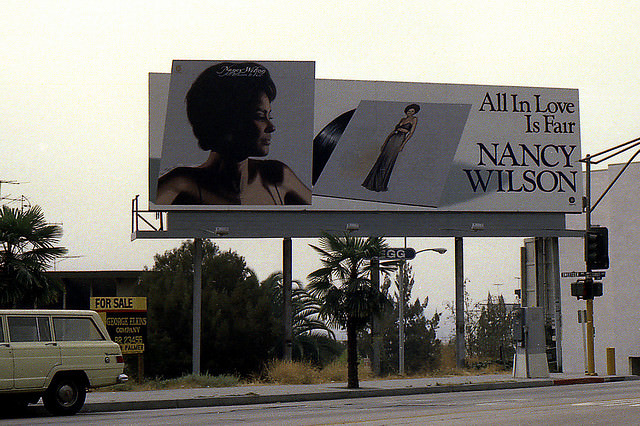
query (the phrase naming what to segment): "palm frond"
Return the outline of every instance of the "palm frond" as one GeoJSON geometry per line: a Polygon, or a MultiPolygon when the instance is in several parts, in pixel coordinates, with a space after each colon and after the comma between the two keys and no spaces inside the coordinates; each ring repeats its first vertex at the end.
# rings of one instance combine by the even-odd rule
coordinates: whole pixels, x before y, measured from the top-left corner
{"type": "Polygon", "coordinates": [[[59,286],[45,275],[45,271],[53,261],[67,252],[65,248],[56,246],[62,235],[62,229],[57,225],[47,224],[42,210],[38,205],[25,210],[3,206],[0,210],[0,270],[2,285],[0,285],[0,304],[7,306],[14,306],[18,304],[33,304],[55,300],[60,292],[59,286]]]}

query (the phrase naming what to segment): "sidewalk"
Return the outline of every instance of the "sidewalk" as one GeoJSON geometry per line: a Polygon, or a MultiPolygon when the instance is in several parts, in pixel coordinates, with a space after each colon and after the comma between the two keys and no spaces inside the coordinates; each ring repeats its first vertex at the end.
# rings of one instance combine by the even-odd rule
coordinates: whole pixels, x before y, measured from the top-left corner
{"type": "Polygon", "coordinates": [[[549,378],[537,379],[517,379],[508,374],[481,375],[475,376],[457,376],[434,378],[364,380],[360,382],[360,389],[347,389],[345,383],[335,383],[304,385],[252,385],[218,388],[198,388],[151,391],[89,392],[82,412],[101,412],[214,406],[240,405],[295,402],[370,397],[395,396],[436,393],[518,388],[634,380],[640,380],[640,376],[590,376],[553,373],[549,378]]]}

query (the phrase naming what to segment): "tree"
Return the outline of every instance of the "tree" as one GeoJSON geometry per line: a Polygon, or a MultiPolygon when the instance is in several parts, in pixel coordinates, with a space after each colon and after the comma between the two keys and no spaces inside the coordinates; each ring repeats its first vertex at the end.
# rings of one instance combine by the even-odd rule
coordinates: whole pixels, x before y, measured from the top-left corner
{"type": "MultiPolygon", "coordinates": [[[[217,246],[206,239],[203,243],[202,292],[202,370],[211,374],[236,374],[246,376],[260,373],[280,343],[278,336],[278,324],[273,313],[269,290],[260,285],[254,273],[247,267],[243,258],[232,251],[220,252],[217,246]]],[[[184,242],[180,247],[155,256],[154,268],[143,275],[139,294],[148,297],[148,350],[145,355],[147,374],[173,378],[188,373],[191,367],[192,327],[193,256],[194,242],[184,242]]]]}
{"type": "Polygon", "coordinates": [[[45,272],[53,262],[67,252],[65,248],[56,246],[62,235],[62,230],[60,226],[47,223],[42,210],[39,206],[34,206],[25,210],[3,206],[0,210],[0,307],[32,307],[55,302],[61,293],[60,284],[49,277],[45,272]]]}
{"type": "MultiPolygon", "coordinates": [[[[411,267],[407,264],[404,269],[404,279],[403,283],[405,306],[404,314],[405,322],[405,368],[408,373],[416,373],[430,371],[438,367],[441,344],[436,334],[440,319],[440,315],[437,311],[431,319],[427,319],[424,311],[428,304],[428,298],[422,303],[418,297],[412,302],[412,290],[415,284],[411,267]]],[[[399,335],[398,331],[399,311],[399,303],[398,290],[400,286],[399,278],[403,272],[399,271],[395,278],[395,292],[391,294],[392,284],[391,279],[386,278],[382,287],[382,291],[389,298],[393,300],[393,308],[385,311],[380,318],[381,334],[383,338],[384,350],[381,356],[381,369],[383,373],[397,372],[399,365],[399,335]]],[[[370,340],[369,335],[364,338],[370,340]]]]}
{"type": "MultiPolygon", "coordinates": [[[[465,357],[471,354],[470,343],[474,338],[474,332],[479,313],[478,314],[479,307],[478,309],[479,304],[473,302],[466,288],[464,291],[464,326],[465,352],[465,357]]],[[[445,308],[449,313],[449,318],[455,325],[456,321],[456,310],[454,301],[450,301],[445,303],[445,308]]],[[[456,339],[457,335],[454,329],[453,335],[449,343],[456,346],[456,339]]]]}
{"type": "Polygon", "coordinates": [[[487,299],[487,303],[481,307],[480,314],[475,324],[469,344],[470,349],[473,354],[480,358],[494,360],[504,363],[510,360],[513,355],[513,348],[511,342],[511,324],[509,314],[503,296],[494,297],[489,293],[487,299]]]}
{"type": "Polygon", "coordinates": [[[403,279],[403,283],[405,307],[404,311],[405,325],[405,367],[407,372],[412,373],[430,371],[437,367],[441,342],[436,338],[436,334],[441,314],[435,312],[431,319],[427,319],[424,312],[428,304],[428,298],[422,303],[418,298],[411,304],[412,291],[415,281],[410,265],[406,264],[404,268],[396,276],[395,283],[396,289],[394,309],[392,314],[395,319],[393,326],[383,331],[387,355],[395,361],[394,366],[398,366],[398,342],[399,297],[400,279],[403,279]]]}
{"type": "MultiPolygon", "coordinates": [[[[323,365],[339,354],[340,346],[335,340],[335,334],[320,317],[321,301],[310,294],[299,282],[294,280],[292,284],[292,310],[293,358],[313,361],[319,365],[323,365]]],[[[283,276],[281,272],[274,272],[260,284],[270,292],[274,313],[280,325],[280,330],[284,329],[283,314],[284,309],[283,298],[283,276]]]]}
{"type": "MultiPolygon", "coordinates": [[[[320,314],[332,324],[347,330],[348,388],[359,388],[357,361],[357,332],[367,327],[372,315],[380,314],[391,301],[372,283],[372,259],[380,256],[387,243],[380,237],[359,238],[346,233],[341,237],[323,231],[318,246],[310,245],[320,255],[323,266],[309,275],[309,290],[312,295],[322,300],[320,314]]],[[[380,262],[380,271],[387,272],[394,268],[395,264],[380,262]]]]}

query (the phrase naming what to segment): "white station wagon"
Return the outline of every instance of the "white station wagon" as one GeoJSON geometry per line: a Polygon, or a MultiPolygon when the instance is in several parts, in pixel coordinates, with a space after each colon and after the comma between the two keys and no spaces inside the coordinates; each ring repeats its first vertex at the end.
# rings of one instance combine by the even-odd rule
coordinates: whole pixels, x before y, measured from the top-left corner
{"type": "Polygon", "coordinates": [[[70,415],[80,410],[84,404],[87,388],[111,385],[128,381],[124,372],[124,360],[119,345],[111,341],[105,326],[97,313],[93,311],[53,310],[0,310],[0,401],[21,406],[36,402],[42,397],[45,408],[55,415],[70,415]]]}

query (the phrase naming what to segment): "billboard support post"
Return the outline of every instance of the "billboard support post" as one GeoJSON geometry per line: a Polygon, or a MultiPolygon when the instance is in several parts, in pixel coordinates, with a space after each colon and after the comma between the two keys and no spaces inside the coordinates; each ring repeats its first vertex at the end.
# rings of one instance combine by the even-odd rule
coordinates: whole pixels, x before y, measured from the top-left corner
{"type": "MultiPolygon", "coordinates": [[[[381,375],[381,365],[382,341],[380,333],[380,319],[379,315],[373,315],[372,322],[372,328],[371,332],[372,336],[372,357],[371,364],[373,373],[376,377],[381,375]]],[[[379,290],[380,288],[379,259],[375,257],[371,259],[371,278],[373,287],[379,290]]]]}
{"type": "Polygon", "coordinates": [[[194,238],[194,271],[193,294],[193,339],[192,344],[193,348],[192,352],[192,371],[194,376],[200,375],[201,336],[201,323],[202,315],[201,316],[202,301],[202,239],[198,238],[194,238]]]}
{"type": "Polygon", "coordinates": [[[456,325],[456,368],[464,368],[465,362],[465,330],[464,317],[465,311],[464,302],[464,280],[463,257],[463,241],[462,237],[455,237],[455,290],[456,298],[455,303],[456,325]]]}
{"type": "Polygon", "coordinates": [[[284,335],[284,349],[283,347],[284,358],[287,362],[292,360],[293,333],[292,330],[293,325],[292,304],[292,239],[286,236],[283,240],[283,279],[282,283],[283,287],[283,299],[284,335]]]}

